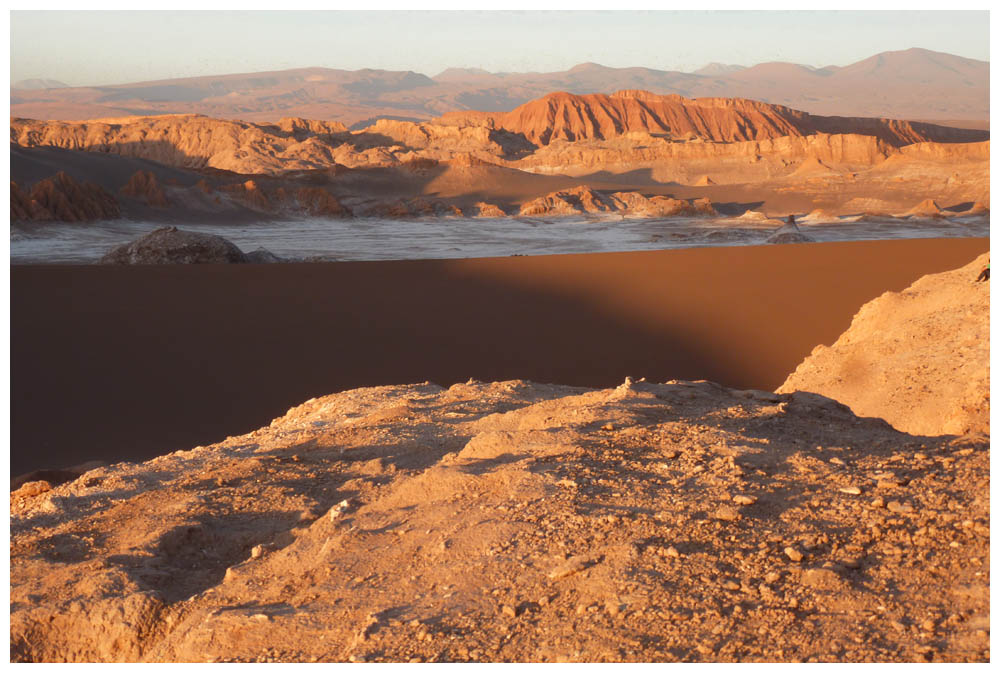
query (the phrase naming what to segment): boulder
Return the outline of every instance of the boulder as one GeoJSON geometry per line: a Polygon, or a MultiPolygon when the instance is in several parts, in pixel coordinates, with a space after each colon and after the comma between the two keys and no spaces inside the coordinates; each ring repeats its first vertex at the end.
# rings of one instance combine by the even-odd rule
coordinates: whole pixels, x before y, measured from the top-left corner
{"type": "Polygon", "coordinates": [[[175,227],[165,227],[153,231],[130,243],[118,246],[101,258],[99,264],[116,265],[200,264],[247,263],[249,259],[238,247],[223,237],[207,234],[179,230],[175,227]]]}

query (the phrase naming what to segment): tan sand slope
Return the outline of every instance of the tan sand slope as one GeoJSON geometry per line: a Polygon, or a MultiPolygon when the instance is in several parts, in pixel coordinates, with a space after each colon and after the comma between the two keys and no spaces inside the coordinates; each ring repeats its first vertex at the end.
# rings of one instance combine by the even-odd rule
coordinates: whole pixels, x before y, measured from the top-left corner
{"type": "Polygon", "coordinates": [[[592,390],[514,381],[489,384],[470,382],[445,389],[429,384],[361,389],[311,400],[257,432],[146,462],[99,468],[53,490],[38,481],[11,495],[11,659],[23,661],[987,661],[989,656],[988,440],[972,438],[920,440],[895,432],[880,420],[857,418],[844,407],[820,396],[731,390],[708,382],[625,383],[614,389],[592,390]]]}
{"type": "Polygon", "coordinates": [[[922,435],[961,434],[971,432],[989,433],[989,283],[973,282],[990,257],[987,252],[958,270],[925,276],[901,292],[888,292],[861,307],[850,327],[832,346],[819,345],[777,390],[782,393],[800,390],[820,393],[845,403],[859,415],[883,418],[902,431],[922,435]]]}

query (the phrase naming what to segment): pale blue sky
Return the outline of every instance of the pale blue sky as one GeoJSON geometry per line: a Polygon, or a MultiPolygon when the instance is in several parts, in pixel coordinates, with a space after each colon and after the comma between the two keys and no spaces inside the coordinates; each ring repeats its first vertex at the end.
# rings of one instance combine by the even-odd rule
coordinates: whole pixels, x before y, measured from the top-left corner
{"type": "Polygon", "coordinates": [[[803,12],[660,11],[598,12],[455,12],[451,11],[307,12],[16,11],[11,13],[11,81],[45,77],[78,86],[316,66],[347,69],[374,68],[415,71],[432,76],[449,67],[476,67],[496,72],[559,71],[588,60],[612,67],[641,66],[657,69],[691,71],[711,62],[747,65],[778,60],[817,66],[848,64],[880,52],[920,47],[981,60],[989,60],[989,13],[984,11],[936,12],[885,11],[803,12]]]}

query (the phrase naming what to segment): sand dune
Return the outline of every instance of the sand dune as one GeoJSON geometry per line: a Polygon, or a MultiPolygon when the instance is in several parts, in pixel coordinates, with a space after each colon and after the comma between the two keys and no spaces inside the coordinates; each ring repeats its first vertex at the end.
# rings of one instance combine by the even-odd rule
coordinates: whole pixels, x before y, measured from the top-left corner
{"type": "Polygon", "coordinates": [[[430,380],[445,385],[475,377],[481,380],[523,379],[596,387],[616,385],[626,375],[654,380],[705,379],[740,388],[776,389],[817,344],[832,344],[848,327],[859,307],[887,290],[901,291],[917,278],[963,265],[989,248],[983,239],[935,239],[485,259],[356,263],[174,267],[12,267],[12,387],[19,392],[12,405],[12,474],[77,464],[92,459],[115,460],[145,458],[253,429],[302,399],[356,387],[430,380]],[[54,408],[61,423],[51,423],[54,408]]]}

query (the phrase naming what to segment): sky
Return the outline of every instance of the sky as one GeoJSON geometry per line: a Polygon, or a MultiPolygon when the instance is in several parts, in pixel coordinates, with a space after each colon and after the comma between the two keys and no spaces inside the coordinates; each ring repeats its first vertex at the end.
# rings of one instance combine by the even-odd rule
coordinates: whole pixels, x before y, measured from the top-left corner
{"type": "Polygon", "coordinates": [[[411,70],[432,76],[449,67],[480,68],[494,72],[561,71],[586,61],[613,67],[637,66],[689,72],[712,62],[747,65],[771,61],[788,61],[812,66],[847,65],[881,52],[919,47],[989,61],[989,14],[985,11],[501,11],[374,11],[11,11],[11,82],[34,78],[54,79],[73,86],[105,85],[182,77],[275,70],[312,66],[354,70],[363,68],[411,70]]]}

